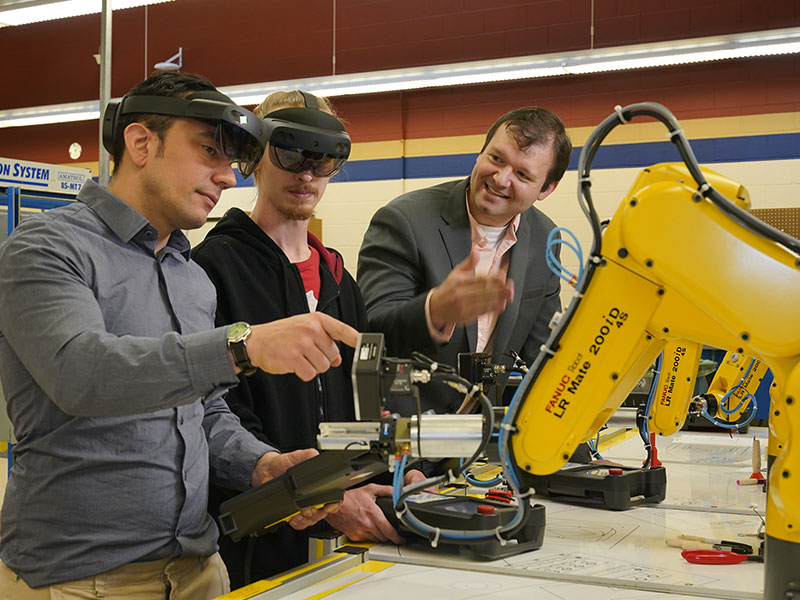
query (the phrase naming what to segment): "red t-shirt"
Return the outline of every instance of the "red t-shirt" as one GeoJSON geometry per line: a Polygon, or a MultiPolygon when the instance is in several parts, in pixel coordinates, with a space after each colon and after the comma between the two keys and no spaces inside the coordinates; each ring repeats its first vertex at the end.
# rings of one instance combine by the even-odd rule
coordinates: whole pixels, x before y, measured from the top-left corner
{"type": "Polygon", "coordinates": [[[299,270],[305,289],[310,312],[315,312],[320,294],[321,282],[319,271],[320,261],[320,257],[318,251],[314,248],[309,246],[311,253],[309,258],[295,264],[299,270]]]}

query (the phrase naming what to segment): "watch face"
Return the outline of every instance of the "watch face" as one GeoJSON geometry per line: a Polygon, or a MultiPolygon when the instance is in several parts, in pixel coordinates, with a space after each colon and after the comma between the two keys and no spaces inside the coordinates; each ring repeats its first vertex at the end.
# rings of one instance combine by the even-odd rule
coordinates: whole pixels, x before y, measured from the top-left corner
{"type": "Polygon", "coordinates": [[[249,328],[249,324],[242,322],[238,322],[230,325],[228,331],[228,339],[233,341],[237,341],[242,339],[247,333],[249,328]]]}

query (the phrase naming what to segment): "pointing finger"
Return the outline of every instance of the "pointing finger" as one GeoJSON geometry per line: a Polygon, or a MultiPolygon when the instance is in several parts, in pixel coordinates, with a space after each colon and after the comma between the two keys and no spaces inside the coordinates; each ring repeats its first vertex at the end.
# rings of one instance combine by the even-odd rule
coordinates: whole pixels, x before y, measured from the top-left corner
{"type": "Polygon", "coordinates": [[[325,331],[333,340],[337,340],[342,342],[353,348],[356,346],[358,339],[358,331],[343,322],[320,312],[321,323],[325,331]]]}

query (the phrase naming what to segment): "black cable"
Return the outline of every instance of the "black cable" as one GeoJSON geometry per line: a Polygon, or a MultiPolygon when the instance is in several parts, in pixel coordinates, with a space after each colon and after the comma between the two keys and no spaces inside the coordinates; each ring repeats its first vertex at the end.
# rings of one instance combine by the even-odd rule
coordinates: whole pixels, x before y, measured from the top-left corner
{"type": "Polygon", "coordinates": [[[649,435],[645,435],[645,423],[648,418],[645,412],[645,405],[641,405],[637,407],[636,418],[636,424],[646,452],[646,459],[643,464],[643,468],[650,469],[652,462],[652,449],[649,438],[649,435]]]}
{"type": "Polygon", "coordinates": [[[417,449],[418,455],[422,458],[423,456],[421,443],[422,437],[422,417],[421,400],[419,391],[412,385],[412,394],[416,402],[417,424],[418,435],[417,436],[417,449]]]}
{"type": "Polygon", "coordinates": [[[411,353],[411,359],[415,360],[425,365],[425,368],[431,368],[435,363],[436,367],[435,372],[443,372],[457,375],[457,370],[449,364],[435,361],[421,352],[415,351],[411,353]]]}
{"type": "Polygon", "coordinates": [[[245,585],[251,584],[251,564],[253,557],[254,548],[255,542],[255,537],[252,536],[247,539],[246,551],[245,554],[244,574],[244,579],[245,585]]]}
{"type": "MultiPolygon", "coordinates": [[[[671,133],[671,141],[676,147],[684,163],[698,186],[699,192],[742,226],[759,235],[777,243],[794,252],[800,254],[800,242],[785,233],[774,228],[760,220],[725,197],[710,185],[703,174],[692,148],[673,114],[665,107],[657,103],[640,103],[626,106],[608,117],[595,131],[601,130],[604,134],[598,138],[596,143],[592,140],[592,147],[585,163],[587,176],[596,152],[605,137],[615,127],[640,116],[649,116],[663,123],[671,133]]],[[[583,174],[579,163],[579,174],[583,174]]]]}
{"type": "Polygon", "coordinates": [[[364,440],[358,440],[349,443],[345,446],[343,450],[346,451],[352,446],[356,446],[369,447],[369,443],[364,440]]]}

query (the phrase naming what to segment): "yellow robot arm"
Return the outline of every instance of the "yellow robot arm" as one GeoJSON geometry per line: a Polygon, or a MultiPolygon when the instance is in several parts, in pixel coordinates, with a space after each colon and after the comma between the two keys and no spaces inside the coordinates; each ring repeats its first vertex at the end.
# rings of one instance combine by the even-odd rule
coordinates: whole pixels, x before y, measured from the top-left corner
{"type": "Polygon", "coordinates": [[[660,370],[654,382],[655,387],[653,399],[649,414],[651,418],[649,430],[662,435],[671,435],[680,429],[685,421],[693,395],[703,344],[682,340],[670,340],[665,344],[660,370]]]}
{"type": "Polygon", "coordinates": [[[762,360],[732,351],[727,352],[706,392],[697,396],[693,395],[703,344],[683,340],[671,340],[666,343],[660,369],[655,375],[653,399],[648,414],[650,418],[650,431],[666,436],[671,435],[682,427],[688,414],[704,416],[715,425],[732,429],[746,425],[755,413],[755,394],[767,371],[766,364],[762,360]]]}
{"type": "MultiPolygon", "coordinates": [[[[682,340],[668,340],[664,349],[660,369],[654,378],[655,393],[648,414],[650,418],[649,431],[665,436],[672,435],[682,427],[688,414],[701,414],[705,411],[710,419],[720,418],[720,425],[735,423],[751,407],[750,396],[754,394],[766,371],[766,366],[757,359],[744,360],[744,355],[728,352],[718,369],[707,393],[703,396],[693,397],[703,344],[682,340]]],[[[684,164],[660,164],[644,171],[634,187],[642,189],[661,180],[691,180],[692,176],[684,164]]],[[[736,183],[708,169],[703,170],[710,184],[744,210],[750,210],[751,204],[748,192],[736,183]]],[[[749,414],[754,414],[754,408],[749,414]]]]}
{"type": "Polygon", "coordinates": [[[582,152],[577,172],[585,209],[596,235],[592,254],[572,302],[537,357],[507,413],[505,438],[511,451],[508,461],[515,465],[522,481],[526,472],[541,475],[555,472],[567,461],[578,442],[591,438],[619,405],[668,342],[681,340],[728,349],[760,359],[774,374],[770,427],[778,452],[770,474],[767,516],[767,560],[770,546],[777,549],[767,572],[765,598],[785,597],[800,562],[800,444],[792,439],[800,429],[800,319],[796,318],[795,304],[800,295],[800,242],[756,220],[729,199],[746,198],[746,191],[736,183],[700,169],[674,117],[661,105],[646,103],[619,109],[601,124],[589,138],[582,152]],[[642,115],[656,117],[666,125],[688,168],[660,165],[644,171],[623,200],[603,235],[591,201],[589,167],[600,143],[615,126],[642,115]]]}

